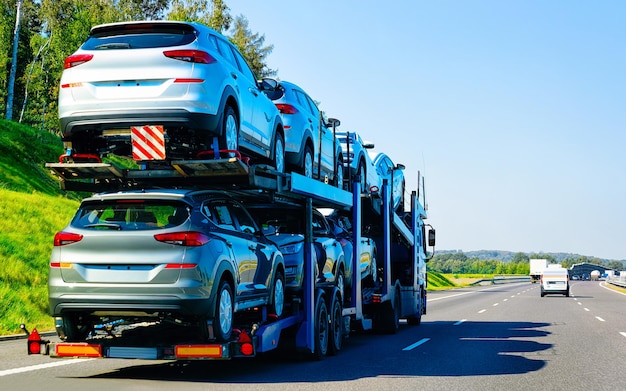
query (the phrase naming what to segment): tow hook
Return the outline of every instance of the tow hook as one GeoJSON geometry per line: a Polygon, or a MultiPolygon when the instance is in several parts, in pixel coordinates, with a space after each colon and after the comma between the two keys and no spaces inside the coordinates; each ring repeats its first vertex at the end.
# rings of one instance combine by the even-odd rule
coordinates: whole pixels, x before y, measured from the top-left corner
{"type": "Polygon", "coordinates": [[[27,329],[25,324],[21,324],[20,327],[25,333],[28,336],[27,341],[27,348],[28,354],[48,354],[48,346],[50,342],[49,340],[42,340],[41,337],[36,328],[34,328],[30,333],[27,329]]]}

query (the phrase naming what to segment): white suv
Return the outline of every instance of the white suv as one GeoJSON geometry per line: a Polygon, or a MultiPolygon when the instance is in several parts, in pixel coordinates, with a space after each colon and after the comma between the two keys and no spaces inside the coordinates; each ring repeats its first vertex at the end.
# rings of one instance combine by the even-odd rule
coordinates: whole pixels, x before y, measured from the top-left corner
{"type": "MultiPolygon", "coordinates": [[[[59,115],[63,137],[67,148],[78,154],[98,154],[110,153],[131,157],[136,147],[131,140],[131,129],[148,128],[157,131],[166,159],[193,159],[204,153],[214,154],[217,149],[237,150],[241,148],[246,155],[275,165],[281,172],[284,168],[284,138],[282,121],[275,105],[262,93],[260,84],[241,54],[224,36],[201,24],[169,21],[142,21],[107,24],[93,27],[85,43],[73,54],[65,60],[59,95],[59,115]]],[[[150,160],[154,158],[139,158],[135,160],[150,160]]]]}

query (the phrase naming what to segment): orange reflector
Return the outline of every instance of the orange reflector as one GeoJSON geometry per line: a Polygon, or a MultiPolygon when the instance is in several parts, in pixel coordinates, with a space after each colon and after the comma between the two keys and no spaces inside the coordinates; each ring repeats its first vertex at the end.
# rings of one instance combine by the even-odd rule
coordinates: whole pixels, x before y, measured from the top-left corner
{"type": "Polygon", "coordinates": [[[55,351],[57,356],[62,357],[102,357],[102,350],[100,345],[95,345],[84,343],[60,343],[55,346],[55,351]]]}
{"type": "Polygon", "coordinates": [[[222,345],[177,345],[175,348],[175,356],[178,358],[221,358],[223,351],[222,345]]]}

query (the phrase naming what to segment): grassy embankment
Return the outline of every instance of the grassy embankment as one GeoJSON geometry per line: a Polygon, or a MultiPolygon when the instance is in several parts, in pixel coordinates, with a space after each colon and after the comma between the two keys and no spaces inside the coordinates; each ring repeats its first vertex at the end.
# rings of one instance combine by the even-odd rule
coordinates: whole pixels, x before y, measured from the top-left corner
{"type": "Polygon", "coordinates": [[[0,335],[20,333],[19,323],[26,323],[29,328],[36,327],[41,330],[48,330],[53,328],[53,321],[47,314],[47,268],[54,234],[67,224],[78,204],[73,195],[65,196],[60,189],[57,182],[44,167],[44,162],[57,160],[62,151],[61,141],[56,136],[14,123],[0,120],[0,258],[2,263],[0,269],[0,335]]]}
{"type": "MultiPolygon", "coordinates": [[[[77,208],[79,197],[71,193],[65,193],[60,189],[57,181],[44,166],[44,162],[55,162],[63,151],[62,144],[57,136],[12,122],[0,120],[0,258],[2,262],[0,270],[0,335],[20,333],[19,324],[24,323],[30,328],[36,327],[40,331],[53,330],[53,319],[47,315],[47,279],[48,265],[54,234],[67,224],[77,208]]],[[[457,286],[454,281],[460,276],[445,277],[435,272],[427,274],[429,290],[446,289],[457,286]]],[[[459,280],[458,285],[462,285],[466,282],[459,280]]]]}

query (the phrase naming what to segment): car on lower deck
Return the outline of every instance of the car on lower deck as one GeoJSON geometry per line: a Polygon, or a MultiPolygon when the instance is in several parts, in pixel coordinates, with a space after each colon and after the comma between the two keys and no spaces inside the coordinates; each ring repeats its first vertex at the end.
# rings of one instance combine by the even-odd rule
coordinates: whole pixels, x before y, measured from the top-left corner
{"type": "Polygon", "coordinates": [[[88,337],[98,325],[141,321],[197,325],[197,329],[206,339],[229,340],[233,331],[235,316],[239,312],[266,306],[270,313],[281,316],[283,312],[285,267],[282,255],[275,244],[267,239],[243,206],[222,192],[191,190],[146,190],[100,194],[84,199],[70,224],[55,235],[49,270],[49,312],[55,319],[58,335],[66,341],[81,341],[88,337]]]}
{"type": "MultiPolygon", "coordinates": [[[[304,274],[304,241],[306,216],[303,215],[303,207],[282,205],[278,207],[267,204],[254,204],[244,203],[257,223],[265,232],[268,239],[276,243],[284,257],[285,267],[286,287],[291,294],[298,295],[303,288],[304,274]]],[[[316,276],[315,281],[317,286],[330,285],[337,285],[343,293],[346,286],[352,283],[345,254],[352,252],[352,246],[346,247],[346,243],[342,243],[340,238],[336,237],[325,218],[318,210],[313,209],[312,215],[313,255],[316,276]]]]}
{"type": "Polygon", "coordinates": [[[239,50],[225,37],[214,30],[196,22],[154,21],[135,21],[99,25],[92,28],[86,40],[77,51],[65,59],[58,97],[58,111],[63,141],[71,156],[116,154],[149,163],[169,159],[195,159],[200,156],[213,155],[215,150],[237,150],[259,162],[273,164],[279,172],[284,170],[284,136],[281,117],[275,105],[261,92],[261,88],[271,88],[273,81],[259,82],[239,50]]]}

